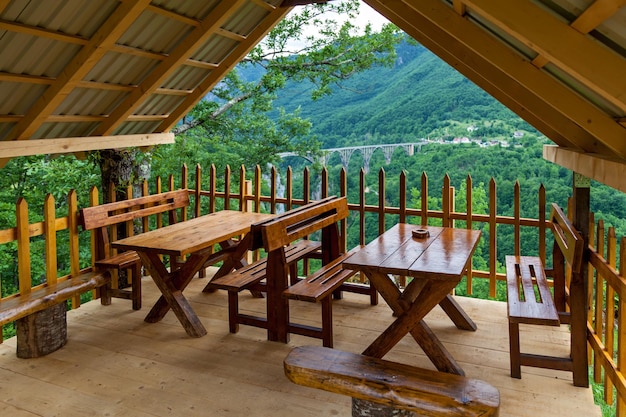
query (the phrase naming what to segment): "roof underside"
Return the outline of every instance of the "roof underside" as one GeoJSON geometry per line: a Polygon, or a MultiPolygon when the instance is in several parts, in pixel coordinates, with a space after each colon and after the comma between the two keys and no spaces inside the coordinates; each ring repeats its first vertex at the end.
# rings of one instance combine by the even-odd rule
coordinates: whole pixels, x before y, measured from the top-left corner
{"type": "MultiPolygon", "coordinates": [[[[48,0],[44,1],[0,0],[0,140],[75,138],[104,135],[100,148],[106,147],[106,141],[118,135],[129,135],[129,145],[136,145],[131,138],[169,131],[291,9],[280,5],[284,0],[48,0]]],[[[560,149],[545,156],[595,179],[604,163],[590,165],[586,158],[609,161],[620,166],[626,165],[626,0],[364,0],[383,15],[554,141],[560,149]]],[[[56,140],[45,153],[60,152],[56,140]]]]}

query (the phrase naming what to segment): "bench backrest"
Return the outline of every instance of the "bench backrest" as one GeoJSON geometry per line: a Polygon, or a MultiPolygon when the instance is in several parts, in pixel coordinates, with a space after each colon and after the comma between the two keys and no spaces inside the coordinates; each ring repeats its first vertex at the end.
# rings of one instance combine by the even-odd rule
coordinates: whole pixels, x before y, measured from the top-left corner
{"type": "Polygon", "coordinates": [[[569,297],[571,280],[566,278],[568,267],[572,277],[581,277],[581,271],[584,240],[578,231],[577,231],[558,205],[553,203],[551,213],[551,218],[554,241],[552,254],[553,258],[553,267],[549,274],[552,276],[554,288],[554,299],[555,305],[560,314],[563,324],[569,320],[567,312],[567,301],[569,297]]]}
{"type": "Polygon", "coordinates": [[[82,227],[86,230],[92,230],[98,228],[122,223],[155,214],[169,212],[174,213],[175,209],[182,208],[189,205],[189,195],[187,190],[179,190],[167,192],[115,202],[84,208],[80,210],[80,222],[82,227]]]}
{"type": "Polygon", "coordinates": [[[281,248],[299,239],[301,239],[317,231],[326,229],[330,226],[337,229],[337,223],[347,218],[349,214],[347,201],[345,197],[330,197],[325,199],[299,207],[299,208],[283,213],[260,225],[264,248],[268,252],[281,248]]]}
{"type": "Polygon", "coordinates": [[[583,244],[583,239],[579,232],[574,227],[558,205],[552,203],[551,220],[553,227],[553,231],[555,247],[558,246],[558,251],[560,251],[564,259],[570,266],[573,272],[579,272],[582,264],[583,244]]]}
{"type": "Polygon", "coordinates": [[[84,230],[96,230],[97,235],[96,244],[96,257],[101,259],[110,255],[110,246],[109,227],[114,227],[136,219],[142,219],[155,214],[168,213],[170,223],[176,223],[176,209],[183,208],[189,206],[189,195],[187,190],[182,189],[157,194],[94,206],[81,209],[79,215],[79,221],[84,230]]]}

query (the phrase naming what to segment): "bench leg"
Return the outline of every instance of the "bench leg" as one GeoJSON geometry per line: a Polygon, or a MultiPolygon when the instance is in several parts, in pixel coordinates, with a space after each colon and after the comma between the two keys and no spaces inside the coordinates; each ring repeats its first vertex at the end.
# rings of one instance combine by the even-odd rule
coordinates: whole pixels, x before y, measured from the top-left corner
{"type": "Polygon", "coordinates": [[[321,330],[322,334],[323,346],[331,348],[333,347],[333,338],[332,315],[332,296],[330,295],[321,300],[322,316],[322,328],[321,330]]]}
{"type": "Polygon", "coordinates": [[[238,292],[234,291],[228,291],[228,301],[229,323],[229,332],[234,334],[238,332],[239,328],[238,315],[238,292]]]}
{"type": "Polygon", "coordinates": [[[140,310],[142,305],[142,289],[141,285],[142,271],[142,265],[138,261],[133,267],[131,273],[132,275],[131,280],[132,278],[131,288],[132,292],[131,296],[132,302],[132,306],[133,310],[140,310]]]}
{"type": "Polygon", "coordinates": [[[519,328],[519,323],[509,322],[509,330],[510,352],[510,361],[511,377],[521,379],[520,349],[519,328]]]}
{"type": "Polygon", "coordinates": [[[111,291],[112,287],[111,288],[111,283],[110,281],[105,285],[98,288],[97,288],[96,292],[99,297],[100,297],[101,305],[111,305],[112,299],[111,291]]]}
{"type": "Polygon", "coordinates": [[[372,284],[370,282],[369,286],[370,290],[370,304],[374,306],[377,305],[378,305],[378,292],[372,284]]]}

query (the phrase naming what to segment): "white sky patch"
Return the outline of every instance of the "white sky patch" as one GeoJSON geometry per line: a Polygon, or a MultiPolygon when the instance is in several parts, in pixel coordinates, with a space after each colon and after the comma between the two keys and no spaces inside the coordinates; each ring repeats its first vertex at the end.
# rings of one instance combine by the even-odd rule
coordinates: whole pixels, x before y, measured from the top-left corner
{"type": "MultiPolygon", "coordinates": [[[[370,23],[374,31],[379,31],[384,24],[389,23],[387,19],[375,10],[365,3],[361,1],[359,9],[359,13],[357,17],[352,23],[352,24],[360,29],[364,29],[367,24],[370,23]]],[[[311,24],[309,27],[305,28],[303,32],[305,37],[311,36],[315,36],[317,32],[317,28],[311,24]]],[[[329,13],[328,15],[331,19],[336,20],[339,25],[343,24],[348,18],[343,18],[334,13],[329,13]]],[[[290,48],[300,49],[298,48],[304,44],[300,41],[294,41],[290,48]]],[[[291,13],[298,13],[299,7],[295,7],[291,13]]]]}

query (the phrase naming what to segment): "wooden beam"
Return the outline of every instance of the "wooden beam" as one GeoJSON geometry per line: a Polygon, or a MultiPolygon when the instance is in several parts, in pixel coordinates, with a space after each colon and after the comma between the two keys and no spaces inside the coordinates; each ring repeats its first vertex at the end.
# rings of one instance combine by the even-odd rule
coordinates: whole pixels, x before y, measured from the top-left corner
{"type": "Polygon", "coordinates": [[[23,156],[47,154],[61,154],[96,150],[151,146],[163,144],[169,144],[174,143],[175,137],[173,133],[160,133],[156,134],[121,135],[115,136],[97,136],[51,139],[37,139],[17,141],[0,141],[0,159],[6,159],[23,156]]]}
{"type": "Polygon", "coordinates": [[[212,71],[204,81],[170,114],[169,118],[158,127],[157,131],[170,131],[193,107],[200,100],[233,68],[239,63],[242,58],[246,56],[253,47],[281,20],[289,13],[290,9],[286,8],[274,8],[252,32],[248,34],[245,41],[240,43],[228,56],[225,60],[221,62],[216,70],[212,71]]]}
{"type": "Polygon", "coordinates": [[[555,130],[562,129],[562,116],[589,134],[586,138],[580,135],[576,138],[562,135],[572,141],[577,140],[576,146],[588,152],[610,152],[626,159],[626,130],[611,117],[549,74],[536,68],[530,61],[523,59],[517,52],[471,21],[460,16],[449,6],[439,0],[364,0],[377,10],[396,10],[401,17],[413,12],[411,19],[405,18],[410,30],[422,33],[424,37],[432,37],[438,48],[448,51],[466,64],[473,59],[485,60],[489,65],[482,70],[483,77],[503,76],[515,82],[504,87],[501,83],[493,83],[513,97],[519,92],[514,90],[521,86],[520,92],[524,92],[534,99],[539,98],[549,112],[544,115],[534,109],[536,102],[525,102],[523,98],[515,99],[522,107],[550,125],[555,130]],[[412,21],[418,18],[419,24],[412,21]]]}
{"type": "Polygon", "coordinates": [[[582,33],[588,33],[594,29],[600,24],[613,15],[622,7],[626,4],[626,0],[596,0],[581,14],[576,19],[570,26],[582,33]]]}
{"type": "Polygon", "coordinates": [[[23,83],[36,84],[49,85],[54,83],[55,78],[44,76],[38,76],[23,74],[16,74],[0,71],[0,81],[10,82],[17,83],[23,83]]]}
{"type": "Polygon", "coordinates": [[[543,152],[544,159],[571,170],[575,172],[616,189],[622,192],[626,192],[626,161],[611,160],[601,155],[586,153],[571,149],[550,145],[544,145],[543,152]]]}
{"type": "Polygon", "coordinates": [[[30,108],[21,122],[17,124],[9,135],[9,138],[22,139],[28,139],[33,136],[38,129],[62,102],[77,84],[107,52],[145,9],[150,4],[150,0],[135,0],[121,3],[97,31],[88,42],[68,64],[56,80],[30,108]]]}
{"type": "Polygon", "coordinates": [[[526,0],[465,0],[467,6],[503,31],[512,36],[553,63],[568,74],[626,113],[626,76],[626,60],[592,39],[533,3],[526,0]]]}
{"type": "Polygon", "coordinates": [[[38,27],[36,27],[16,22],[8,21],[0,19],[0,30],[4,30],[19,33],[26,34],[31,36],[45,38],[67,43],[82,45],[88,44],[88,40],[80,36],[75,35],[71,35],[61,32],[38,27]]]}
{"type": "Polygon", "coordinates": [[[157,88],[161,87],[164,81],[188,59],[206,39],[213,35],[228,18],[243,4],[245,0],[236,0],[228,2],[220,2],[198,26],[185,38],[181,42],[159,66],[147,76],[138,89],[132,92],[111,114],[108,120],[96,128],[95,134],[102,135],[108,135],[114,132],[117,127],[125,121],[127,117],[149,97],[157,88]]]}

